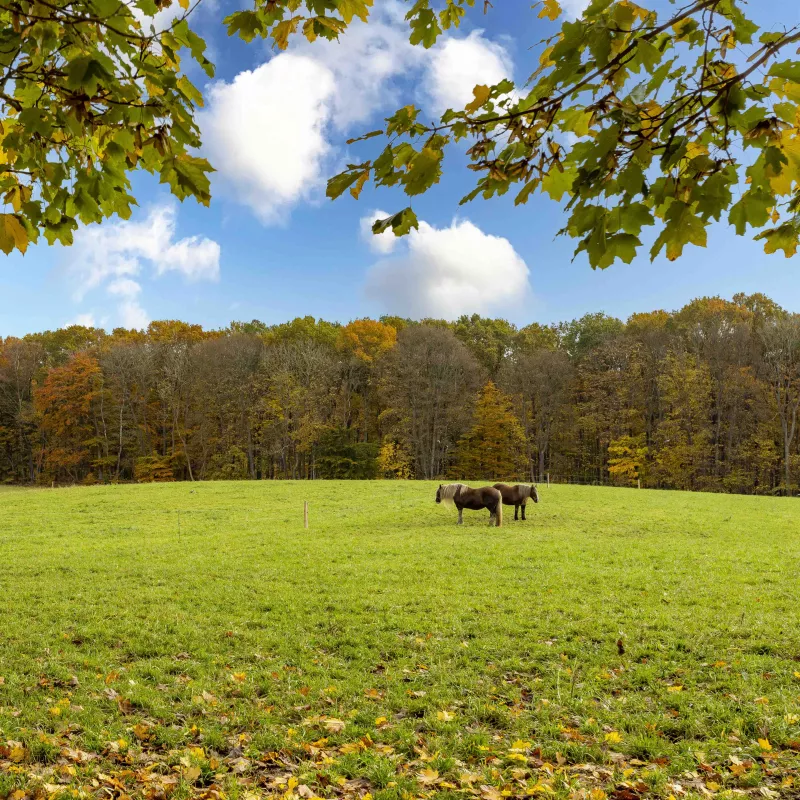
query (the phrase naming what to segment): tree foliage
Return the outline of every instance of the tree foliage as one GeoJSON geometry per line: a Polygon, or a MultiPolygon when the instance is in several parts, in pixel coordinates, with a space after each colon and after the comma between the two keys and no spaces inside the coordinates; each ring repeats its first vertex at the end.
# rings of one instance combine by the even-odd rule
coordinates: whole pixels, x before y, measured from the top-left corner
{"type": "MultiPolygon", "coordinates": [[[[710,224],[725,218],[739,235],[749,234],[764,242],[765,251],[794,255],[800,241],[800,63],[794,59],[794,45],[800,41],[800,25],[792,23],[782,30],[763,30],[745,14],[740,0],[693,0],[662,15],[630,0],[592,0],[581,19],[564,21],[559,31],[541,43],[539,68],[523,88],[506,79],[493,86],[475,86],[473,100],[462,109],[448,109],[434,125],[423,122],[420,109],[410,104],[389,117],[384,128],[361,139],[384,139],[383,149],[367,160],[351,165],[328,183],[328,195],[336,198],[349,188],[356,198],[368,179],[380,187],[401,187],[410,198],[425,192],[441,180],[445,155],[454,145],[463,145],[478,183],[462,202],[514,193],[516,205],[525,204],[536,191],[565,202],[569,220],[561,232],[577,240],[576,255],[585,252],[593,268],[606,268],[618,260],[630,263],[645,243],[652,241],[650,255],[678,259],[688,244],[706,246],[710,224]]],[[[436,15],[428,0],[420,0],[408,14],[412,41],[431,47],[443,30],[460,22],[468,3],[450,2],[436,15]]],[[[400,236],[418,224],[409,207],[374,225],[377,234],[391,227],[400,236]]],[[[558,1],[538,3],[539,17],[555,20],[562,14],[558,1]]]]}
{"type": "MultiPolygon", "coordinates": [[[[706,245],[709,224],[726,218],[738,235],[754,235],[769,253],[795,254],[800,238],[800,63],[793,58],[800,26],[763,31],[744,12],[741,0],[694,0],[663,15],[631,0],[593,0],[581,19],[563,21],[560,30],[539,44],[540,67],[523,87],[506,80],[492,86],[475,86],[473,100],[462,109],[449,109],[434,124],[423,123],[420,109],[409,104],[390,116],[383,128],[360,137],[368,148],[383,138],[381,150],[330,180],[328,195],[358,195],[369,180],[382,187],[400,187],[413,198],[439,182],[448,150],[463,146],[478,180],[464,201],[513,193],[519,205],[538,191],[566,204],[569,218],[562,232],[575,239],[593,267],[605,268],[620,259],[629,263],[646,242],[653,257],[679,258],[687,244],[706,245]]],[[[0,110],[0,186],[6,209],[0,216],[0,249],[22,251],[42,233],[49,242],[70,243],[76,226],[116,214],[126,218],[134,202],[128,173],[139,167],[159,176],[175,195],[210,202],[209,163],[193,154],[201,142],[194,114],[203,97],[187,75],[187,59],[213,75],[202,41],[189,27],[190,0],[177,0],[183,13],[157,31],[156,13],[170,8],[170,0],[54,0],[22,0],[0,8],[0,110]]],[[[228,32],[250,42],[258,36],[285,50],[294,34],[313,40],[338,38],[354,20],[368,20],[373,0],[256,0],[252,8],[237,10],[224,19],[228,32]]],[[[429,49],[443,32],[458,26],[475,0],[416,0],[407,12],[410,42],[429,49]]],[[[418,225],[413,209],[407,207],[376,223],[375,230],[405,234],[418,225]]],[[[556,21],[562,10],[555,0],[533,6],[541,19],[556,21]]]]}
{"type": "Polygon", "coordinates": [[[154,28],[155,13],[171,4],[168,0],[134,0],[128,3],[111,0],[21,0],[0,6],[0,189],[6,209],[0,216],[0,249],[7,254],[15,249],[22,252],[43,233],[49,243],[70,244],[77,224],[98,222],[114,214],[127,219],[135,202],[127,173],[138,167],[157,175],[180,200],[191,196],[208,205],[210,164],[192,153],[201,144],[194,114],[203,97],[187,76],[183,60],[195,61],[212,77],[214,68],[204,55],[204,41],[188,27],[188,0],[178,0],[185,13],[161,31],[154,28]]]}
{"type": "Polygon", "coordinates": [[[144,332],[75,327],[0,341],[0,483],[34,484],[135,481],[348,477],[497,479],[523,477],[598,484],[623,483],[652,487],[768,494],[797,492],[800,479],[800,320],[763,295],[739,295],[730,300],[703,297],[674,312],[635,313],[625,322],[599,314],[556,325],[517,328],[504,320],[412,321],[359,321],[356,330],[382,333],[357,340],[388,343],[387,325],[397,332],[392,346],[369,346],[369,362],[344,345],[355,329],[308,317],[272,327],[255,321],[214,332],[176,321],[155,322],[144,332]],[[487,354],[497,354],[492,330],[503,344],[499,367],[487,354]]]}
{"type": "Polygon", "coordinates": [[[512,400],[490,380],[482,389],[476,402],[472,425],[459,442],[456,470],[458,477],[477,479],[515,480],[521,477],[525,469],[527,459],[525,439],[522,428],[514,412],[512,400]]]}

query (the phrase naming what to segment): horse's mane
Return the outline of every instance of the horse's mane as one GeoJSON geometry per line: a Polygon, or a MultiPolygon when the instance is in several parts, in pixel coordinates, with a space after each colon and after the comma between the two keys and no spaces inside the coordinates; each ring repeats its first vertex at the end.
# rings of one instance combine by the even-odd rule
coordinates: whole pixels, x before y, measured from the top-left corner
{"type": "Polygon", "coordinates": [[[468,488],[465,484],[459,483],[454,483],[450,484],[442,485],[440,495],[441,501],[449,505],[453,505],[455,496],[462,489],[468,488]]]}

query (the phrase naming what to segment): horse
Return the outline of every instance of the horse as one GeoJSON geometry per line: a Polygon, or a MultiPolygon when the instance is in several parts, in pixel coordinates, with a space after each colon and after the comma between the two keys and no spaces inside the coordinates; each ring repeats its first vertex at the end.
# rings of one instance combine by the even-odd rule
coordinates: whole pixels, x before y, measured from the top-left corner
{"type": "Polygon", "coordinates": [[[502,525],[502,495],[497,489],[490,487],[484,487],[473,489],[464,484],[458,483],[439,485],[436,495],[436,503],[443,502],[450,505],[455,505],[459,512],[458,525],[463,524],[463,509],[478,510],[486,508],[490,511],[489,525],[498,527],[502,525]]]}
{"type": "Polygon", "coordinates": [[[514,520],[518,521],[518,513],[521,506],[522,512],[522,520],[525,521],[526,504],[528,499],[532,499],[534,503],[538,503],[539,499],[537,490],[535,486],[526,484],[511,486],[501,483],[496,483],[493,488],[499,491],[502,497],[502,501],[504,505],[513,505],[515,510],[514,520]]]}

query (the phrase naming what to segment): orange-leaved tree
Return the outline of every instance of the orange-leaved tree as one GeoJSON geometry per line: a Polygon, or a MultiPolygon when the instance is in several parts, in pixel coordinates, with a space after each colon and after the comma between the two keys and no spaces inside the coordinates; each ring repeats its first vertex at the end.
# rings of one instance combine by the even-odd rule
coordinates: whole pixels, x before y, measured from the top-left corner
{"type": "Polygon", "coordinates": [[[490,380],[479,393],[475,409],[472,428],[460,439],[458,450],[457,469],[458,476],[465,479],[496,479],[511,480],[519,477],[524,471],[527,460],[527,450],[524,433],[520,423],[514,412],[512,399],[500,390],[490,380]]]}
{"type": "Polygon", "coordinates": [[[103,378],[100,366],[94,357],[86,353],[77,353],[66,365],[50,370],[42,385],[34,390],[34,406],[38,417],[41,442],[40,459],[43,476],[53,480],[77,480],[89,470],[90,476],[96,468],[101,472],[107,455],[102,446],[100,433],[105,424],[102,405],[103,393],[103,378]]]}

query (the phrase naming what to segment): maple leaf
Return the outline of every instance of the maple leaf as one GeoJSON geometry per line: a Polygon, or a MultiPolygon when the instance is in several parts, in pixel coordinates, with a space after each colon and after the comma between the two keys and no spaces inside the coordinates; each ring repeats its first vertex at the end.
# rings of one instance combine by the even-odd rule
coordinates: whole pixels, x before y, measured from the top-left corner
{"type": "Polygon", "coordinates": [[[543,6],[538,16],[541,20],[545,18],[554,21],[555,21],[561,13],[561,8],[558,0],[543,0],[543,6]]]}
{"type": "Polygon", "coordinates": [[[420,783],[424,786],[433,786],[439,782],[439,772],[430,768],[426,768],[417,774],[417,777],[420,783]]]}

